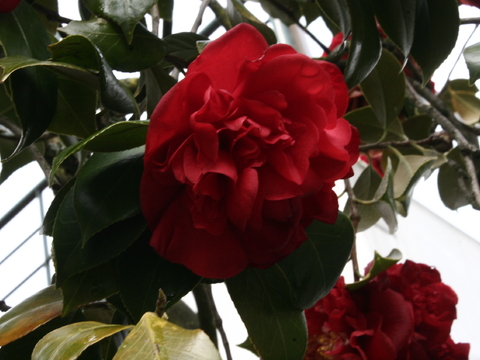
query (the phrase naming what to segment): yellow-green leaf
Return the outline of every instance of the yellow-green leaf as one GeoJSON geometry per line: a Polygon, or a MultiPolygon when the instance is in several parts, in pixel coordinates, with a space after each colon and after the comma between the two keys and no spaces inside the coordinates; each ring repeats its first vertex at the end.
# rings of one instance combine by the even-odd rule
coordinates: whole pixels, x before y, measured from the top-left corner
{"type": "Polygon", "coordinates": [[[123,330],[128,330],[134,326],[128,325],[111,325],[93,321],[86,321],[72,324],[62,327],[51,332],[41,339],[36,345],[32,354],[32,360],[76,360],[86,348],[98,342],[103,339],[123,330]]]}
{"type": "Polygon", "coordinates": [[[186,330],[165,320],[148,311],[123,342],[113,360],[221,360],[219,353],[207,335],[202,330],[186,330]]]}
{"type": "Polygon", "coordinates": [[[44,289],[32,296],[28,298],[5,314],[0,319],[0,346],[3,346],[29,333],[50,320],[60,315],[62,311],[62,295],[60,290],[55,290],[53,285],[44,289]]]}

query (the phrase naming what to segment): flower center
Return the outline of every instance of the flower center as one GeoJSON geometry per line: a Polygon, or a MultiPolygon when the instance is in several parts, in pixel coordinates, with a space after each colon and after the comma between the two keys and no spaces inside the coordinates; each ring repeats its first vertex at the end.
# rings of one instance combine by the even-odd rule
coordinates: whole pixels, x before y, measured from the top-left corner
{"type": "Polygon", "coordinates": [[[313,335],[309,336],[308,344],[307,349],[305,356],[303,360],[333,360],[334,357],[326,353],[333,351],[338,347],[339,343],[343,344],[344,340],[341,335],[333,332],[326,332],[317,335],[313,335]]]}

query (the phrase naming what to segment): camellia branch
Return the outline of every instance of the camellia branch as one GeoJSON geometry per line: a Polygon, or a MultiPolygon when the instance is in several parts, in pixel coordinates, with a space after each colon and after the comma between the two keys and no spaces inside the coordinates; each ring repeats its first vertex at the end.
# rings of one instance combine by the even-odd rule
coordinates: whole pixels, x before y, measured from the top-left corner
{"type": "Polygon", "coordinates": [[[352,187],[350,183],[349,179],[345,179],[344,182],[346,191],[349,197],[350,203],[350,208],[351,210],[350,217],[354,230],[354,239],[351,254],[352,263],[353,267],[354,275],[354,280],[358,282],[360,278],[359,275],[359,267],[357,254],[356,249],[356,236],[358,225],[361,219],[359,213],[358,204],[355,199],[355,195],[352,187]]]}
{"type": "Polygon", "coordinates": [[[202,21],[203,15],[210,2],[210,0],[202,0],[196,19],[192,27],[191,32],[196,33],[198,30],[199,26],[200,26],[202,21]]]}
{"type": "Polygon", "coordinates": [[[384,142],[369,144],[360,145],[359,147],[360,151],[365,152],[369,150],[378,149],[384,149],[390,147],[398,148],[409,147],[416,145],[425,146],[432,146],[444,144],[451,147],[451,142],[448,133],[441,131],[443,132],[438,132],[431,135],[427,138],[419,140],[393,141],[384,142]]]}
{"type": "Polygon", "coordinates": [[[225,351],[226,352],[227,360],[232,360],[232,357],[228,340],[226,334],[226,333],[223,327],[223,322],[217,310],[214,300],[212,292],[212,289],[210,285],[206,285],[206,292],[207,298],[214,316],[215,323],[216,327],[220,334],[225,351]]]}
{"type": "MultiPolygon", "coordinates": [[[[216,0],[212,0],[209,2],[209,6],[216,16],[216,20],[228,30],[232,28],[232,25],[227,13],[227,12],[216,0]]],[[[209,33],[204,35],[209,36],[209,33]]],[[[203,34],[205,30],[202,30],[203,34]]],[[[209,24],[209,26],[207,28],[211,26],[209,24]]]]}
{"type": "Polygon", "coordinates": [[[199,283],[192,291],[194,296],[198,311],[198,316],[200,327],[210,338],[217,348],[218,346],[217,336],[216,332],[215,317],[212,310],[208,296],[206,287],[210,285],[199,283]]]}
{"type": "Polygon", "coordinates": [[[459,20],[461,25],[472,24],[480,24],[480,18],[464,18],[459,20]]]}
{"type": "Polygon", "coordinates": [[[471,190],[464,194],[470,198],[471,205],[476,209],[480,211],[480,187],[473,160],[473,155],[479,151],[477,147],[468,141],[463,134],[457,127],[458,120],[454,119],[453,115],[447,117],[443,114],[435,107],[436,101],[428,102],[431,104],[428,104],[422,100],[428,101],[430,96],[425,93],[425,97],[420,97],[413,85],[408,81],[406,81],[407,96],[412,100],[415,106],[420,112],[425,113],[431,117],[447,131],[458,144],[458,146],[463,155],[466,169],[471,190]]]}
{"type": "Polygon", "coordinates": [[[271,4],[276,7],[289,17],[291,21],[295,23],[298,26],[316,43],[322,48],[324,52],[328,54],[330,53],[330,49],[326,46],[314,35],[302,24],[299,21],[295,16],[292,11],[280,3],[275,0],[266,0],[271,4]]]}

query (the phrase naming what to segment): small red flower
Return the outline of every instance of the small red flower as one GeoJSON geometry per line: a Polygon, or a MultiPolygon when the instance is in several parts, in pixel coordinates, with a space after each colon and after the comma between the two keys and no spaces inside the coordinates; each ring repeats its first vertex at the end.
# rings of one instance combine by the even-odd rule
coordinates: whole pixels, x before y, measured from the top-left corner
{"type": "Polygon", "coordinates": [[[408,261],[404,264],[397,264],[379,275],[358,291],[351,291],[346,288],[343,278],[339,279],[333,290],[313,307],[305,311],[309,334],[309,342],[305,359],[312,360],[357,360],[381,359],[402,360],[406,359],[425,360],[468,360],[469,344],[455,344],[450,337],[450,329],[453,321],[456,317],[457,296],[450,287],[442,283],[438,271],[425,265],[408,261]]]}
{"type": "Polygon", "coordinates": [[[342,118],[348,105],[347,87],[341,73],[335,65],[299,54],[291,46],[279,44],[269,47],[260,33],[250,25],[241,24],[209,43],[200,56],[189,66],[186,76],[164,96],[153,113],[147,138],[144,171],[141,188],[142,208],[153,234],[150,243],[161,256],[172,262],[183,264],[199,275],[212,278],[227,278],[235,275],[248,266],[264,268],[272,265],[289,254],[306,239],[304,228],[315,219],[331,223],[335,222],[338,210],[337,198],[332,189],[334,181],[351,175],[351,167],[358,158],[359,137],[355,128],[342,118]]]}

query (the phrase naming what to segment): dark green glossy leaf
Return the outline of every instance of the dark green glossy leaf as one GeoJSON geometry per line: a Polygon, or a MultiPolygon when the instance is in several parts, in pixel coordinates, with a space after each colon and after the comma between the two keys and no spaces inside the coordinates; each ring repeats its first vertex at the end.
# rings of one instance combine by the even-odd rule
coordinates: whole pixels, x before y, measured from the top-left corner
{"type": "Polygon", "coordinates": [[[402,257],[402,253],[397,249],[393,249],[387,257],[383,257],[375,251],[374,259],[373,264],[370,270],[366,276],[361,280],[351,284],[345,286],[350,290],[356,290],[364,286],[376,276],[382,272],[386,270],[400,261],[402,257]]]}
{"type": "MultiPolygon", "coordinates": [[[[14,101],[17,113],[21,121],[23,135],[13,155],[31,144],[46,130],[52,119],[56,104],[56,75],[45,69],[37,68],[22,69],[17,71],[11,76],[9,88],[11,91],[10,96],[14,101]]],[[[47,31],[36,13],[27,2],[21,2],[14,12],[7,14],[1,14],[0,21],[0,41],[7,57],[19,55],[40,60],[48,59],[49,54],[46,48],[50,41],[47,31]]]]}
{"type": "MultiPolygon", "coordinates": [[[[0,185],[12,174],[17,170],[27,164],[35,160],[32,154],[28,149],[24,149],[16,155],[6,162],[1,164],[0,179],[0,185]]],[[[0,139],[0,159],[6,158],[13,153],[17,145],[15,140],[4,139],[0,139]]]]}
{"type": "Polygon", "coordinates": [[[149,122],[145,121],[122,121],[113,124],[100,130],[83,140],[65,149],[56,156],[53,163],[50,179],[52,179],[56,172],[64,161],[70,156],[79,151],[85,148],[94,152],[114,152],[132,149],[144,145],[149,122]]]}
{"type": "Polygon", "coordinates": [[[316,0],[316,2],[322,10],[322,11],[331,23],[335,24],[339,31],[344,34],[348,34],[351,28],[350,17],[348,12],[347,1],[345,0],[329,1],[331,0],[316,0]]]}
{"type": "Polygon", "coordinates": [[[98,51],[95,48],[92,43],[87,37],[80,35],[71,35],[54,44],[50,45],[48,48],[52,55],[52,60],[57,62],[66,63],[78,66],[82,68],[89,69],[93,71],[98,71],[101,69],[98,51]]]}
{"type": "Polygon", "coordinates": [[[470,77],[470,85],[480,78],[480,42],[470,46],[466,48],[463,54],[469,71],[470,77]]]}
{"type": "Polygon", "coordinates": [[[92,237],[88,243],[82,248],[81,230],[76,217],[73,202],[73,188],[71,188],[65,196],[58,210],[54,225],[53,234],[53,244],[55,259],[55,265],[57,273],[57,285],[62,286],[64,281],[71,276],[99,265],[117,256],[136,240],[146,227],[145,221],[141,215],[116,223],[92,237]]]}
{"type": "Polygon", "coordinates": [[[279,272],[248,268],[238,275],[226,281],[228,290],[238,312],[247,328],[250,339],[263,360],[301,360],[306,349],[307,339],[307,332],[304,314],[292,305],[287,282],[279,278],[279,272]]]}
{"type": "Polygon", "coordinates": [[[347,0],[350,15],[351,15],[352,36],[349,54],[344,75],[350,89],[364,80],[375,67],[380,58],[382,51],[381,43],[373,11],[370,2],[359,0],[347,0]]]}
{"type": "Polygon", "coordinates": [[[51,332],[41,339],[35,348],[32,355],[32,360],[72,360],[77,359],[86,348],[100,341],[105,338],[113,335],[121,331],[130,329],[134,326],[128,325],[112,325],[90,321],[85,322],[80,322],[64,326],[51,332]]]}
{"type": "Polygon", "coordinates": [[[62,315],[64,316],[82,305],[101,300],[110,296],[118,292],[118,287],[115,266],[115,260],[111,260],[105,263],[69,277],[61,286],[63,298],[63,308],[62,315]]]}
{"type": "Polygon", "coordinates": [[[433,121],[429,116],[425,115],[414,116],[409,118],[402,123],[403,129],[408,139],[415,140],[419,140],[424,139],[430,136],[432,131],[433,121]]]}
{"type": "Polygon", "coordinates": [[[229,13],[229,17],[232,23],[236,25],[241,22],[245,22],[255,27],[265,38],[267,42],[271,45],[277,42],[276,36],[272,29],[255,17],[243,4],[242,0],[229,0],[227,9],[229,13]]]}
{"type": "Polygon", "coordinates": [[[95,114],[97,106],[97,92],[86,86],[65,78],[59,78],[58,99],[56,112],[52,122],[49,127],[49,131],[59,134],[74,135],[84,139],[96,131],[96,119],[95,114]]]}
{"type": "Polygon", "coordinates": [[[158,297],[159,289],[162,289],[167,297],[167,308],[171,306],[190,291],[197,285],[201,278],[193,273],[182,265],[170,263],[159,256],[148,244],[150,234],[146,233],[143,238],[138,241],[119,257],[117,265],[118,277],[123,280],[119,282],[120,295],[124,304],[135,321],[139,320],[145,312],[155,310],[156,301],[158,297]]]}
{"type": "Polygon", "coordinates": [[[187,32],[182,32],[180,33],[173,34],[164,38],[167,47],[166,50],[167,55],[165,57],[164,62],[165,66],[169,66],[172,64],[178,67],[185,67],[198,56],[197,41],[205,41],[209,38],[199,34],[187,32]]]}
{"type": "MultiPolygon", "coordinates": [[[[76,178],[74,178],[63,186],[56,194],[44,218],[42,226],[42,233],[49,236],[53,236],[55,220],[58,214],[59,209],[64,199],[67,195],[75,182],[76,178]]],[[[76,221],[73,217],[71,221],[76,221]]]]}
{"type": "Polygon", "coordinates": [[[305,17],[307,26],[311,24],[315,20],[323,15],[323,13],[316,1],[308,1],[306,2],[301,2],[302,12],[302,13],[305,17]]]}
{"type": "Polygon", "coordinates": [[[371,0],[376,17],[383,30],[402,52],[406,58],[409,54],[413,43],[417,2],[416,0],[392,0],[388,1],[376,0],[371,0]]]}
{"type": "Polygon", "coordinates": [[[128,44],[132,43],[135,28],[139,21],[144,18],[145,14],[156,4],[157,0],[83,0],[84,3],[90,11],[99,17],[103,17],[111,20],[121,27],[128,44]]]}
{"type": "Polygon", "coordinates": [[[371,106],[377,118],[385,129],[392,120],[396,119],[404,103],[405,91],[405,76],[401,70],[401,66],[396,57],[386,50],[383,50],[380,60],[372,71],[360,84],[363,93],[368,102],[371,106]]]}
{"type": "Polygon", "coordinates": [[[94,44],[98,47],[108,63],[113,69],[121,71],[132,72],[145,69],[159,62],[166,55],[166,47],[163,41],[151,33],[140,24],[135,29],[133,39],[130,46],[124,37],[120,28],[114,24],[98,17],[97,19],[86,21],[74,21],[61,29],[62,32],[69,35],[82,35],[86,37],[94,44]]]}
{"type": "MultiPolygon", "coordinates": [[[[466,194],[459,185],[459,174],[450,163],[447,162],[440,167],[437,180],[440,197],[445,206],[452,210],[455,210],[469,204],[469,194],[466,194]]],[[[462,155],[458,147],[451,150],[447,155],[448,159],[454,161],[461,171],[465,172],[465,164],[462,155]]]]}
{"type": "Polygon", "coordinates": [[[340,276],[343,269],[350,256],[354,238],[353,228],[350,221],[346,215],[339,213],[337,221],[334,225],[328,224],[315,220],[306,230],[308,238],[302,245],[286,258],[277,263],[274,267],[278,267],[281,273],[287,277],[294,306],[300,309],[306,309],[311,307],[321,298],[327,295],[333,287],[340,276]]]}
{"type": "Polygon", "coordinates": [[[299,1],[293,0],[277,0],[274,2],[267,0],[260,0],[261,6],[271,17],[280,19],[282,22],[288,26],[294,24],[299,21],[300,17],[302,16],[301,7],[299,1]]]}
{"type": "Polygon", "coordinates": [[[411,51],[412,56],[423,72],[423,83],[426,84],[429,80],[433,73],[447,57],[455,45],[457,38],[459,26],[459,20],[458,5],[455,0],[417,0],[417,14],[415,22],[414,42],[411,51]]]}
{"type": "Polygon", "coordinates": [[[79,172],[74,190],[74,204],[76,216],[81,229],[83,246],[95,234],[112,224],[129,218],[140,213],[139,187],[143,169],[143,148],[137,148],[127,151],[111,153],[95,153],[79,172]]]}
{"type": "Polygon", "coordinates": [[[156,65],[148,69],[144,73],[146,90],[147,92],[147,113],[149,118],[150,118],[159,101],[176,83],[175,79],[174,79],[166,73],[160,65],[156,65]]]}

